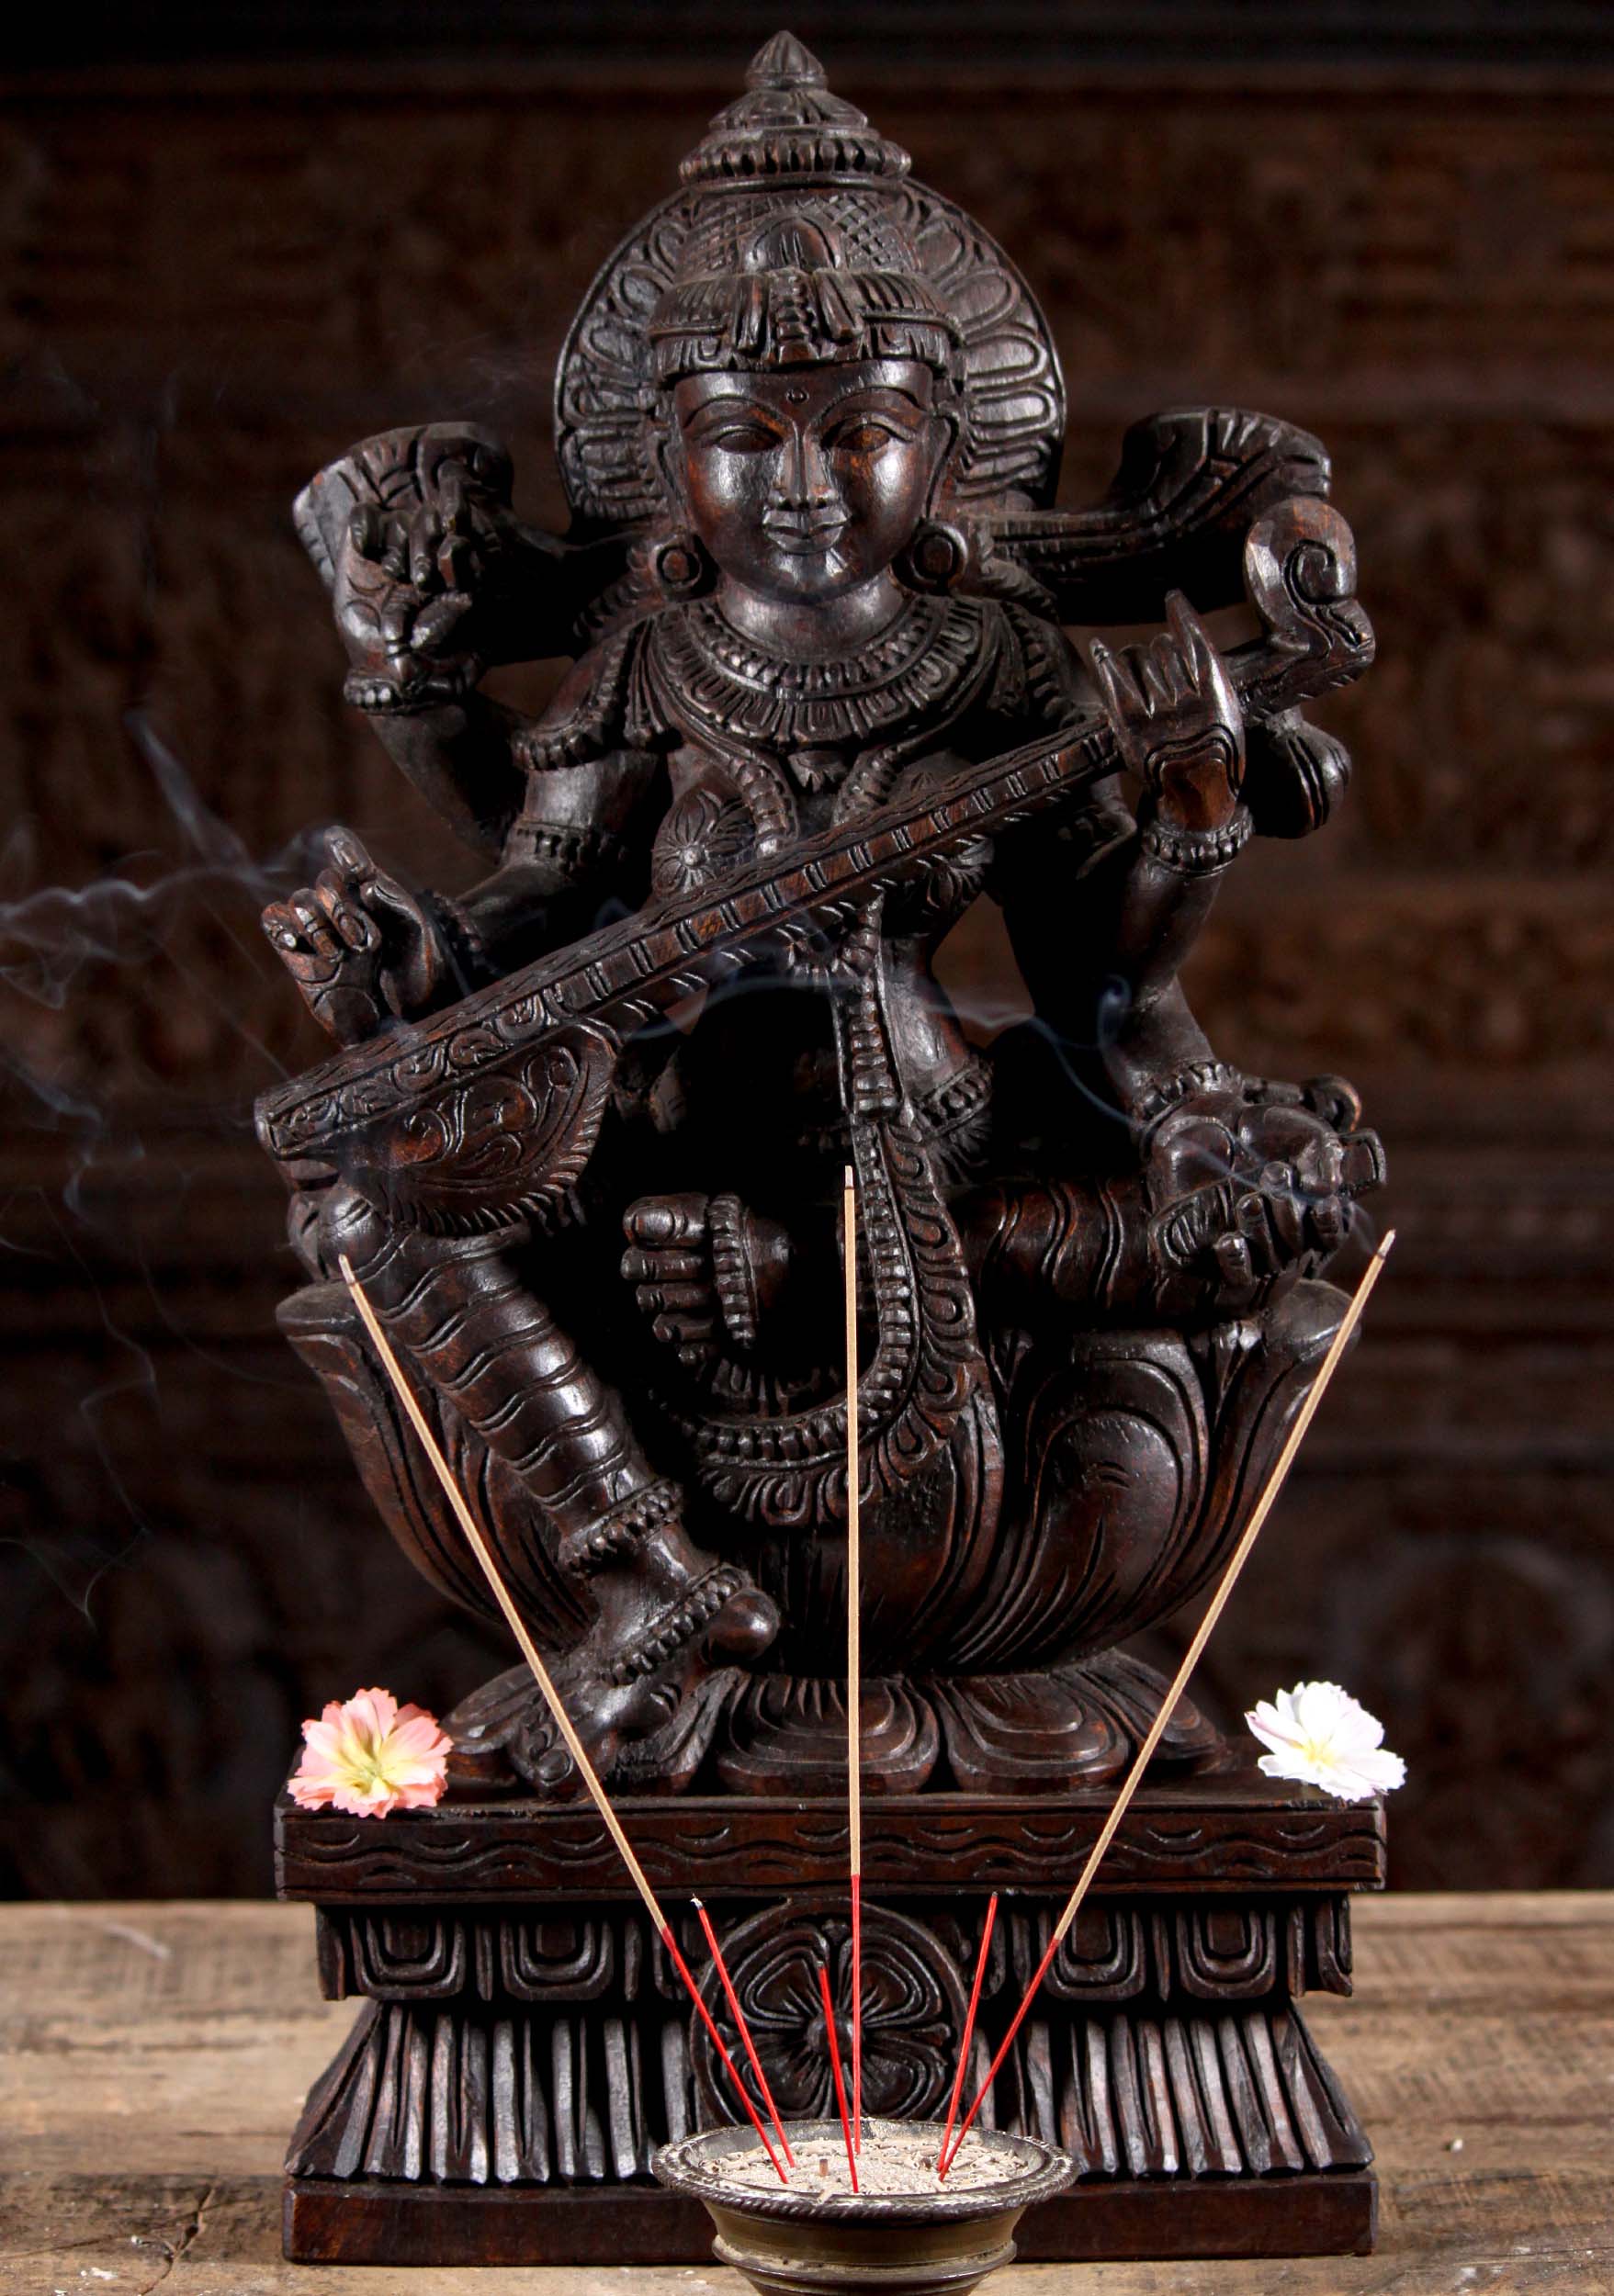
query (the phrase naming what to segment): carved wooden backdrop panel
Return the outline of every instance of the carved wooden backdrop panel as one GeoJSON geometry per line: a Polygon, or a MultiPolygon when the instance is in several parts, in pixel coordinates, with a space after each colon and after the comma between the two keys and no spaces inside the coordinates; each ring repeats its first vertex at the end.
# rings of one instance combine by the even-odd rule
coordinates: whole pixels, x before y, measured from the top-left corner
{"type": "MultiPolygon", "coordinates": [[[[296,824],[348,819],[401,869],[471,873],[340,700],[341,653],[288,515],[297,486],[351,439],[395,422],[470,414],[511,439],[524,509],[557,520],[547,392],[560,335],[597,260],[656,197],[728,85],[583,77],[573,86],[353,68],[295,89],[272,78],[42,86],[0,133],[9,594],[0,625],[0,759],[8,802],[0,952],[8,1076],[0,1177],[7,1302],[0,1391],[0,1630],[12,1808],[5,1886],[60,1895],[259,1889],[267,1876],[266,1806],[302,1715],[366,1681],[441,1705],[488,1671],[497,1645],[443,1621],[372,1519],[329,1414],[272,1324],[288,1277],[277,1185],[246,1125],[251,1092],[318,1052],[256,935],[254,908],[296,824]]],[[[1383,1716],[1413,1773],[1393,1813],[1393,1876],[1416,1885],[1614,1884],[1614,1570],[1606,1499],[1614,1221],[1605,1078],[1614,1006],[1607,775],[1614,745],[1614,155],[1606,97],[1574,80],[1241,92],[1214,78],[990,85],[955,111],[939,83],[847,86],[1017,258],[1055,321],[1073,404],[1066,500],[1105,481],[1123,424],[1154,406],[1220,400],[1279,411],[1328,439],[1382,647],[1375,675],[1331,710],[1359,760],[1351,802],[1321,850],[1262,847],[1236,874],[1197,967],[1196,999],[1214,1039],[1250,1067],[1355,1075],[1388,1142],[1401,1246],[1356,1367],[1344,1379],[1207,1664],[1205,1696],[1225,1716],[1304,1671],[1337,1675],[1383,1716]]],[[[965,930],[953,977],[1002,998],[988,919],[965,930]]]]}

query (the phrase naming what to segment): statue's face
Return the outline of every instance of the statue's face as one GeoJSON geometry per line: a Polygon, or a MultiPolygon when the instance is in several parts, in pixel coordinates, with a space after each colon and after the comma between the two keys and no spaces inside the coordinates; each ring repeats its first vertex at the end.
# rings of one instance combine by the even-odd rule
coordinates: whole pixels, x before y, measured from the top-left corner
{"type": "Polygon", "coordinates": [[[703,375],[683,378],[675,387],[676,458],[692,523],[721,571],[753,592],[786,604],[822,601],[852,590],[888,568],[924,515],[949,436],[949,424],[933,411],[933,377],[929,367],[910,361],[872,361],[753,373],[703,375]]]}

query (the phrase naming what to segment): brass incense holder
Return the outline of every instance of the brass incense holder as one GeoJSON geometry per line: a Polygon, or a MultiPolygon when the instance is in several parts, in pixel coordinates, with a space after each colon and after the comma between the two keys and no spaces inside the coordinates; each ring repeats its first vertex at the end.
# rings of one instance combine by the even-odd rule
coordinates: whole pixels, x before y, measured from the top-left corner
{"type": "MultiPolygon", "coordinates": [[[[993,2132],[971,2140],[995,2163],[1009,2160],[1013,2169],[995,2182],[972,2182],[968,2152],[940,2189],[894,2193],[813,2192],[799,2167],[789,2187],[739,2185],[725,2175],[725,2165],[757,2148],[748,2127],[705,2131],[662,2148],[652,2159],[654,2175],[675,2192],[702,2200],[714,2224],[714,2257],[742,2273],[763,2296],[808,2296],[809,2291],[833,2291],[835,2296],[962,2296],[1016,2255],[1014,2233],[1026,2208],[1064,2189],[1075,2171],[1068,2156],[1040,2139],[993,2132]]],[[[829,2121],[787,2121],[784,2126],[798,2163],[842,2154],[841,2123],[829,2121]]],[[[921,2124],[941,2149],[941,2123],[921,2124]]],[[[882,2125],[865,2121],[865,2133],[882,2125]]]]}

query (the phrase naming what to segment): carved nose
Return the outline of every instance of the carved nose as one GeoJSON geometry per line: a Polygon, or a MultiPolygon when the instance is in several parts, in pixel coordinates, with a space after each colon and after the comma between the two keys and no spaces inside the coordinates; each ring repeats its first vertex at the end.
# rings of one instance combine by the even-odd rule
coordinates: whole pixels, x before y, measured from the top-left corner
{"type": "Polygon", "coordinates": [[[797,431],[786,443],[780,477],[780,493],[785,506],[793,510],[806,510],[824,505],[833,498],[826,466],[815,441],[797,431]]]}

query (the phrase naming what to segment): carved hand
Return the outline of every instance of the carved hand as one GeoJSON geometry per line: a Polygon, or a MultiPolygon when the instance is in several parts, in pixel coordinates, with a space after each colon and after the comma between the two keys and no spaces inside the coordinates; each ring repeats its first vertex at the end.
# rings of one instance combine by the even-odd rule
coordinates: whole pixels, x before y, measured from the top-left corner
{"type": "Polygon", "coordinates": [[[445,958],[433,923],[421,905],[398,883],[379,871],[353,833],[338,828],[327,834],[328,864],[313,884],[265,907],[262,927],[318,1020],[342,1044],[355,1044],[377,1033],[392,1017],[409,1017],[431,1004],[446,971],[445,958]]]}
{"type": "Polygon", "coordinates": [[[1182,593],[1172,591],[1167,602],[1168,630],[1146,645],[1116,653],[1096,639],[1089,647],[1094,672],[1124,761],[1145,784],[1157,820],[1171,829],[1192,833],[1222,831],[1230,824],[1238,805],[1245,770],[1244,719],[1227,672],[1202,624],[1182,593]]]}
{"type": "Polygon", "coordinates": [[[1235,1090],[1204,1092],[1184,1099],[1157,1122],[1147,1140],[1146,1186],[1151,1210],[1148,1237],[1162,1304],[1169,1312],[1238,1312],[1258,1304],[1280,1282],[1319,1272],[1349,1232],[1355,1199],[1383,1181],[1383,1156],[1376,1133],[1357,1129],[1361,1109],[1353,1090],[1339,1078],[1320,1078],[1304,1086],[1251,1086],[1258,1097],[1235,1090]]]}
{"type": "Polygon", "coordinates": [[[620,1263],[624,1278],[634,1286],[637,1305],[651,1322],[652,1333],[660,1342],[677,1348],[681,1360],[691,1366],[710,1353],[718,1334],[719,1318],[707,1219],[708,1197],[689,1193],[640,1199],[626,1213],[623,1225],[630,1245],[620,1263]]]}
{"type": "Polygon", "coordinates": [[[520,531],[507,505],[457,460],[440,466],[432,497],[405,513],[389,514],[372,503],[356,509],[337,558],[334,591],[337,619],[356,666],[345,686],[348,701],[371,711],[415,707],[456,698],[474,686],[493,657],[488,646],[502,560],[508,560],[520,531]]]}

